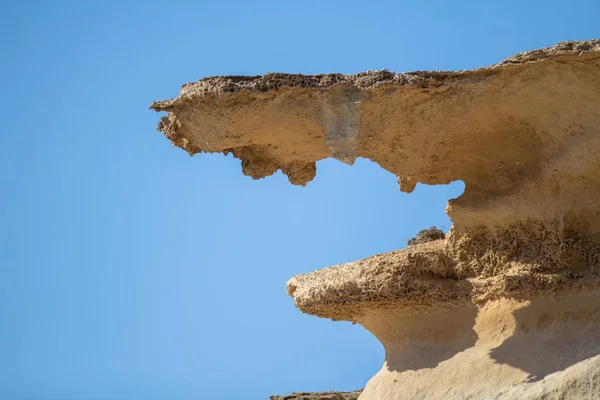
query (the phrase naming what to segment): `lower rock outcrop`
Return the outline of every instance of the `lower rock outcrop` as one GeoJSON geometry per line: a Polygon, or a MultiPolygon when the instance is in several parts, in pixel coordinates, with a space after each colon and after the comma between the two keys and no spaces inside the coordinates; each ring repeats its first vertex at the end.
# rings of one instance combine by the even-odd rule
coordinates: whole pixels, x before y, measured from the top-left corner
{"type": "Polygon", "coordinates": [[[336,320],[346,320],[361,324],[378,338],[384,346],[386,354],[384,366],[367,384],[360,399],[477,399],[548,398],[552,392],[569,399],[592,398],[600,393],[600,370],[595,369],[600,363],[600,340],[596,337],[600,331],[600,285],[596,275],[547,282],[538,288],[533,285],[510,284],[514,281],[537,279],[514,270],[509,281],[495,277],[458,279],[452,272],[453,261],[446,253],[444,241],[437,241],[347,264],[334,266],[292,278],[287,284],[288,294],[294,297],[297,308],[307,313],[336,320]]]}
{"type": "Polygon", "coordinates": [[[178,98],[154,102],[151,109],[168,112],[157,127],[175,144],[191,154],[206,152],[231,153],[241,160],[243,173],[257,180],[281,170],[293,184],[305,185],[316,176],[316,162],[330,156],[352,165],[357,156],[371,159],[397,176],[400,190],[411,193],[417,183],[444,184],[460,179],[466,184],[463,196],[450,200],[446,211],[454,224],[445,239],[293,277],[286,286],[300,311],[322,317],[359,323],[375,335],[385,347],[387,357],[381,370],[370,380],[360,396],[360,400],[411,399],[600,399],[600,129],[600,39],[578,42],[563,42],[552,47],[519,54],[491,67],[462,72],[418,72],[398,74],[384,70],[345,76],[340,74],[314,75],[269,74],[257,77],[215,77],[184,85],[178,98]]]}
{"type": "Polygon", "coordinates": [[[361,390],[350,392],[333,392],[311,393],[301,392],[303,393],[294,393],[290,395],[282,396],[270,396],[270,400],[356,400],[360,397],[361,390]]]}

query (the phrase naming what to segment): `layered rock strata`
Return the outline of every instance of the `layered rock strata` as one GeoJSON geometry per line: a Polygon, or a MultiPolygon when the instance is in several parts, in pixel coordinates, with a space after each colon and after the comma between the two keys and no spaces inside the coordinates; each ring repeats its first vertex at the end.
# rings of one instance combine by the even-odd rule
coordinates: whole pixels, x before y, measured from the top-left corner
{"type": "Polygon", "coordinates": [[[397,176],[401,191],[411,192],[417,183],[444,184],[461,179],[465,184],[465,194],[448,202],[447,212],[454,223],[446,239],[294,277],[286,287],[301,311],[322,317],[360,323],[381,341],[387,352],[383,368],[367,385],[360,399],[537,398],[593,398],[600,390],[598,367],[600,320],[600,51],[600,40],[560,43],[553,47],[519,54],[493,66],[465,72],[428,72],[398,73],[378,71],[346,76],[338,74],[312,75],[269,74],[256,77],[215,77],[184,85],[178,98],[153,103],[151,109],[169,112],[159,123],[159,129],[176,145],[193,154],[204,152],[231,153],[241,160],[243,173],[257,179],[281,170],[293,184],[304,185],[316,176],[316,161],[332,156],[351,165],[357,157],[369,158],[397,176]]]}

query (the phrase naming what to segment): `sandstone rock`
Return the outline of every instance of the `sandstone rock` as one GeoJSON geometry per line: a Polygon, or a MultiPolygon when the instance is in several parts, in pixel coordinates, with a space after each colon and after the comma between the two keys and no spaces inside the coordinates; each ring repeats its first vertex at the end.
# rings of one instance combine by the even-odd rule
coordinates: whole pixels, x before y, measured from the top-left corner
{"type": "Polygon", "coordinates": [[[362,391],[360,390],[350,392],[334,392],[312,393],[294,393],[290,395],[284,396],[270,396],[270,400],[357,400],[359,396],[362,391]]]}
{"type": "Polygon", "coordinates": [[[454,224],[445,239],[297,276],[288,281],[287,290],[301,311],[322,317],[359,323],[381,340],[387,352],[383,367],[361,393],[360,400],[411,399],[595,399],[600,398],[600,235],[600,40],[560,43],[552,47],[523,53],[487,68],[462,72],[426,72],[396,73],[384,70],[345,76],[337,74],[307,76],[276,73],[258,77],[215,77],[184,85],[177,99],[154,102],[150,108],[168,112],[158,127],[176,145],[193,154],[204,152],[231,153],[242,161],[242,172],[258,180],[280,169],[293,184],[305,185],[316,176],[316,161],[332,156],[351,165],[357,156],[369,158],[397,176],[401,191],[411,192],[417,183],[444,184],[457,180],[465,181],[465,194],[448,202],[447,212],[454,224]]]}

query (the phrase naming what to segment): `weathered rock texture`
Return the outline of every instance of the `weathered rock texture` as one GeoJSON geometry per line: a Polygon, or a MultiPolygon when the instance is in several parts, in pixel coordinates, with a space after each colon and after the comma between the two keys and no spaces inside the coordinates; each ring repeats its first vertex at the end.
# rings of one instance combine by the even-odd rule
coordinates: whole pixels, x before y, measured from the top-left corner
{"type": "Polygon", "coordinates": [[[297,307],[307,313],[337,320],[341,319],[359,323],[375,335],[387,349],[384,367],[367,385],[361,399],[570,399],[596,399],[600,393],[600,342],[600,279],[593,273],[583,274],[579,283],[548,280],[541,289],[536,286],[535,277],[516,269],[508,275],[459,279],[451,275],[453,262],[446,254],[443,240],[342,265],[334,266],[292,278],[287,285],[288,294],[294,297],[297,307]]]}
{"type": "Polygon", "coordinates": [[[270,396],[270,400],[356,400],[360,397],[361,390],[350,392],[334,392],[312,393],[294,393],[290,395],[284,396],[270,396]]]}
{"type": "Polygon", "coordinates": [[[295,184],[304,185],[316,176],[316,161],[332,156],[350,164],[358,157],[369,158],[397,176],[401,191],[411,192],[417,183],[444,184],[457,180],[465,181],[465,194],[449,202],[447,212],[454,223],[446,239],[294,277],[286,287],[300,311],[323,317],[360,323],[378,337],[387,350],[383,369],[367,385],[360,400],[419,399],[600,398],[599,358],[600,306],[600,39],[581,42],[562,42],[556,46],[517,55],[491,67],[465,72],[417,72],[400,74],[382,70],[347,76],[336,74],[310,76],[277,74],[254,77],[215,77],[184,85],[178,98],[153,103],[151,109],[168,112],[158,126],[175,145],[193,154],[201,152],[231,153],[242,161],[242,172],[258,180],[280,169],[295,184]]]}

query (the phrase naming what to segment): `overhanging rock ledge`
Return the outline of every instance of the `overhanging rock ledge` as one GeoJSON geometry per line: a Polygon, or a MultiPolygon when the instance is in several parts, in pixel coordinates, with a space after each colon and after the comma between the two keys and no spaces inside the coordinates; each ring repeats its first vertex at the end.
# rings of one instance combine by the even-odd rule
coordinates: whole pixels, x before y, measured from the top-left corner
{"type": "Polygon", "coordinates": [[[231,153],[241,160],[243,173],[258,180],[280,170],[295,184],[304,185],[316,176],[316,162],[331,156],[352,165],[356,157],[366,157],[397,176],[401,191],[411,192],[417,183],[444,184],[458,180],[465,182],[465,194],[449,202],[447,212],[454,223],[446,239],[294,277],[287,284],[288,293],[302,311],[323,317],[358,322],[377,336],[387,350],[384,366],[360,394],[360,400],[417,399],[595,398],[600,392],[600,338],[600,148],[600,39],[577,42],[563,42],[548,48],[519,54],[490,67],[464,72],[426,72],[398,73],[382,70],[349,75],[331,74],[310,76],[274,73],[255,77],[212,77],[184,85],[178,98],[153,103],[151,109],[168,112],[158,127],[173,143],[191,154],[206,152],[231,153]]]}

